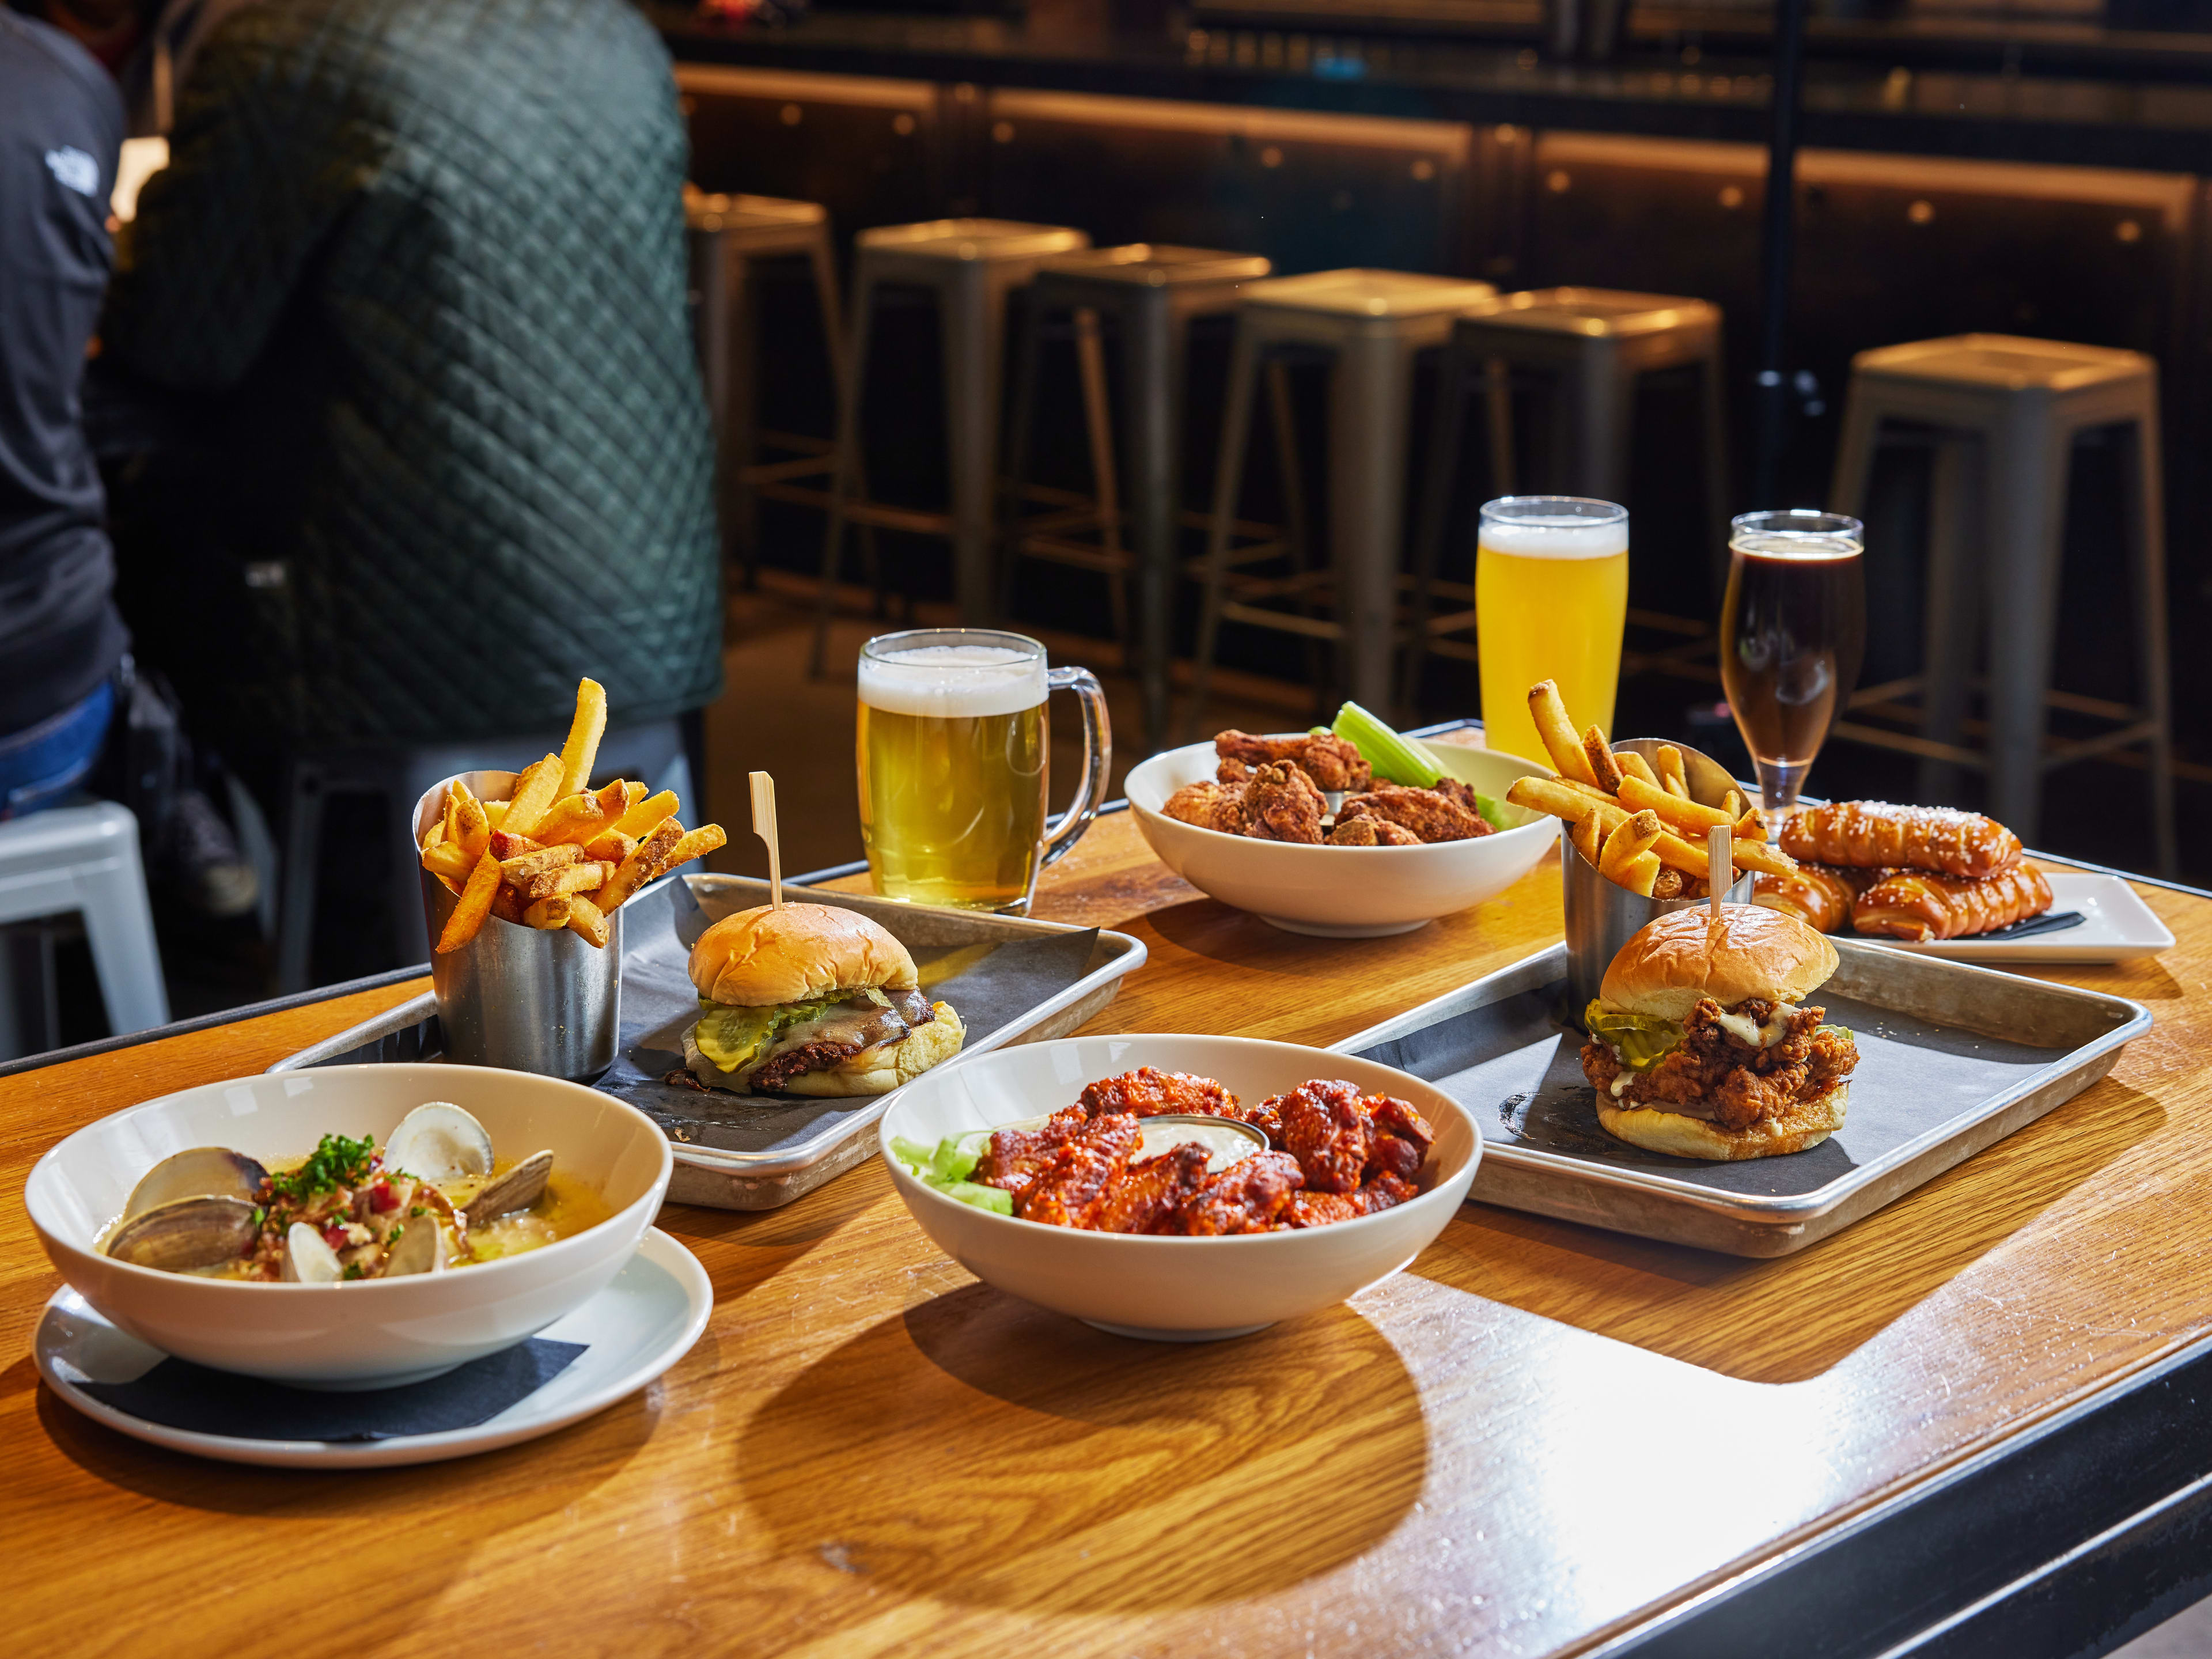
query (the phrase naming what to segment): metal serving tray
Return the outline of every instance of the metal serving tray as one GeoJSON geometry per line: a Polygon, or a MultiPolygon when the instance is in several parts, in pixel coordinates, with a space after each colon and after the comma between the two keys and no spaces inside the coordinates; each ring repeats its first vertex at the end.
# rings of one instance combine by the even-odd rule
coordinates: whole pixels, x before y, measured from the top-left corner
{"type": "MultiPolygon", "coordinates": [[[[767,883],[743,877],[680,874],[641,891],[625,905],[622,1054],[597,1086],[655,1117],[676,1145],[671,1200],[729,1209],[767,1209],[785,1204],[865,1159],[875,1148],[869,1130],[896,1093],[862,1099],[756,1098],[667,1085],[661,1076],[682,1066],[681,1031],[698,1016],[685,965],[691,943],[713,919],[768,901],[767,883]]],[[[914,952],[925,988],[955,1003],[969,1030],[960,1060],[1000,1047],[1069,1035],[1106,1006],[1147,953],[1144,943],[1125,933],[989,913],[915,906],[869,896],[807,890],[806,901],[848,908],[876,920],[914,952]]],[[[434,995],[425,994],[276,1062],[270,1070],[444,1058],[434,995]]]]}
{"type": "Polygon", "coordinates": [[[1472,1199],[1665,1241],[1749,1256],[1786,1255],[1840,1230],[2067,1101],[2110,1071],[2124,1043],[2151,1026],[2150,1011],[2132,1000],[1836,938],[1839,969],[1811,1000],[1854,1033],[1863,1058],[1852,1080],[1845,1126],[1827,1141],[1799,1154],[1735,1163],[1705,1163],[1644,1152],[1604,1133],[1577,1059],[1583,1033],[1564,1022],[1567,949],[1557,945],[1334,1045],[1337,1049],[1397,1066],[1433,1082],[1473,1111],[1486,1143],[1472,1199]]]}

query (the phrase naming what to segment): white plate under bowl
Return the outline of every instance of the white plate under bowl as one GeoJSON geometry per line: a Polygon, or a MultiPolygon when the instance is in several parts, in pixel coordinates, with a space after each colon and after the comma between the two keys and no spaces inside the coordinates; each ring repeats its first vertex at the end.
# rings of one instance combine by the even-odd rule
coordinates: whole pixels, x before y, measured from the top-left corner
{"type": "Polygon", "coordinates": [[[1482,1141],[1471,1115],[1441,1091],[1407,1073],[1340,1054],[1249,1038],[1182,1035],[1117,1035],[1062,1039],[994,1051],[950,1070],[928,1072],[909,1086],[878,1126],[884,1157],[900,1195],[930,1239],[975,1276],[1005,1291],[1118,1334],[1175,1341],[1233,1337],[1335,1304],[1405,1267],[1442,1231],[1471,1188],[1482,1141]],[[1074,1103],[1086,1084],[1146,1066],[1215,1078],[1243,1100],[1255,1103],[1314,1079],[1339,1079],[1411,1102],[1437,1132],[1417,1198],[1389,1211],[1313,1229],[1218,1237],[1126,1236],[1064,1228],[993,1213],[935,1191],[911,1174],[890,1149],[896,1137],[932,1145],[946,1136],[1036,1117],[1074,1103]]]}
{"type": "MultiPolygon", "coordinates": [[[[1187,784],[1213,778],[1218,763],[1213,744],[1206,741],[1155,755],[1130,771],[1124,787],[1139,830],[1157,855],[1179,876],[1224,903],[1253,913],[1285,931],[1333,937],[1370,937],[1407,932],[1492,897],[1530,870],[1556,842],[1556,821],[1548,817],[1473,840],[1410,847],[1348,848],[1293,844],[1226,834],[1170,819],[1160,811],[1170,794],[1187,784]]],[[[1500,800],[1516,778],[1543,772],[1534,763],[1508,754],[1454,744],[1420,745],[1446,773],[1500,800]]]]}
{"type": "Polygon", "coordinates": [[[2174,945],[2174,937],[2126,880],[2107,874],[2053,869],[2045,873],[2053,892],[2052,911],[2080,910],[2084,921],[2063,930],[2011,939],[1973,937],[1913,943],[1861,934],[1854,937],[1888,948],[1983,963],[2108,963],[2155,954],[2174,945]]]}
{"type": "Polygon", "coordinates": [[[74,1290],[107,1319],[153,1346],[206,1365],[303,1387],[369,1389],[419,1380],[526,1340],[599,1292],[629,1258],[658,1212],[674,1166],[667,1139],[653,1119],[608,1095],[558,1079],[487,1067],[407,1063],[324,1067],[214,1083],[159,1097],[103,1118],[63,1139],[34,1165],[25,1189],[25,1206],[50,1259],[74,1290]],[[594,1187],[614,1210],[610,1218],[530,1252],[439,1273],[338,1285],[257,1284],[164,1273],[110,1259],[94,1246],[141,1176],[168,1154],[196,1146],[227,1146],[266,1162],[307,1156],[325,1133],[373,1134],[381,1146],[409,1109],[430,1100],[453,1102],[477,1115],[504,1158],[551,1148],[556,1170],[594,1187]]]}
{"type": "Polygon", "coordinates": [[[248,1439],[181,1430],[138,1419],[82,1391],[80,1382],[122,1382],[136,1380],[165,1356],[113,1326],[66,1286],[50,1299],[34,1340],[38,1370],[62,1401],[97,1422],[149,1443],[227,1462],[289,1468],[366,1468],[443,1461],[497,1449],[544,1435],[604,1409],[649,1384],[694,1346],[713,1310],[712,1285],[703,1268],[680,1243],[653,1228],[627,1264],[599,1293],[539,1334],[546,1339],[586,1345],[586,1352],[543,1387],[485,1422],[468,1428],[364,1443],[248,1439]]]}

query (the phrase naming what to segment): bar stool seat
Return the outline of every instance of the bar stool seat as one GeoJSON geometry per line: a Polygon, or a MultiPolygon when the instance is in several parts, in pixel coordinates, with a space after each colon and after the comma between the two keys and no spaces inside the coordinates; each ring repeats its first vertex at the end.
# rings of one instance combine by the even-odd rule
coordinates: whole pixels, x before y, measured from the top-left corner
{"type": "Polygon", "coordinates": [[[1249,283],[1240,299],[1208,550],[1201,572],[1205,594],[1188,729],[1196,731],[1209,689],[1219,622],[1227,619],[1338,643],[1343,653],[1339,674],[1352,697],[1376,708],[1387,706],[1394,648],[1413,374],[1419,352],[1444,345],[1455,317],[1495,295],[1493,284],[1407,272],[1351,268],[1249,283]],[[1270,580],[1232,571],[1229,555],[1257,382],[1266,359],[1297,348],[1320,350],[1330,360],[1328,455],[1331,532],[1331,569],[1270,580]],[[1309,604],[1326,597],[1340,614],[1332,619],[1283,611],[1261,602],[1287,597],[1309,604]]]}
{"type": "MultiPolygon", "coordinates": [[[[63,914],[81,915],[110,1029],[118,1036],[167,1024],[169,1013],[140,852],[137,821],[130,811],[112,802],[94,801],[47,810],[0,823],[0,927],[63,914]]],[[[9,940],[0,940],[0,1060],[15,1057],[15,1001],[9,940]]]]}
{"type": "Polygon", "coordinates": [[[1070,228],[969,216],[866,229],[856,240],[851,343],[844,364],[845,380],[811,672],[822,673],[847,522],[950,537],[957,597],[963,620],[974,624],[990,621],[995,605],[991,526],[997,459],[1006,298],[1027,284],[1044,259],[1090,246],[1088,233],[1070,228]],[[951,496],[949,513],[926,513],[866,501],[861,482],[861,405],[876,295],[887,284],[929,289],[940,315],[945,365],[945,426],[951,496]]]}
{"type": "Polygon", "coordinates": [[[2171,874],[2178,857],[2172,786],[2162,468],[2156,362],[2136,351],[2014,337],[1970,333],[1860,352],[1854,359],[1831,496],[1839,510],[1860,515],[1876,449],[1889,422],[1912,422],[1936,431],[1923,653],[1927,673],[1859,691],[1851,707],[1925,726],[1924,734],[1895,732],[1854,720],[1838,724],[1838,736],[1920,755],[1923,795],[1942,799],[1952,765],[1987,768],[1990,811],[2032,842],[2037,829],[2044,773],[2073,762],[2140,744],[2147,748],[2160,866],[2171,874]],[[2126,541],[2142,702],[2131,708],[2054,693],[2051,683],[2071,447],[2081,434],[2112,428],[2122,443],[2126,541]],[[1986,617],[1989,743],[1985,750],[1962,746],[1971,666],[1986,617]],[[2047,706],[2106,716],[2114,729],[2083,740],[2045,743],[2047,706]]]}
{"type": "Polygon", "coordinates": [[[1181,465],[1189,326],[1195,319],[1232,313],[1243,286],[1268,275],[1272,264],[1265,257],[1174,246],[1141,243],[1056,255],[1042,264],[1032,283],[1017,362],[1006,506],[1001,611],[1009,607],[1015,567],[1025,556],[1098,571],[1109,576],[1115,633],[1141,686],[1146,750],[1164,740],[1167,731],[1172,593],[1178,532],[1187,522],[1203,528],[1206,518],[1182,510],[1181,465]],[[1073,319],[1092,471],[1092,498],[1057,503],[1058,510],[1024,516],[1032,491],[1027,476],[1030,437],[1044,334],[1063,315],[1073,319]],[[1121,352],[1125,392],[1121,428],[1128,471],[1127,548],[1102,351],[1101,316],[1111,320],[1121,352]]]}
{"type": "MultiPolygon", "coordinates": [[[[1432,619],[1429,611],[1449,522],[1468,399],[1479,383],[1485,389],[1492,492],[1510,495],[1523,488],[1514,456],[1509,389],[1511,380],[1532,375],[1549,383],[1554,454],[1552,473],[1541,488],[1615,501],[1628,494],[1637,382],[1643,375],[1681,368],[1698,374],[1709,548],[1717,592],[1726,576],[1729,490],[1721,307],[1693,297],[1577,287],[1560,287],[1504,295],[1475,307],[1455,322],[1443,362],[1416,544],[1413,588],[1416,629],[1406,659],[1401,700],[1409,709],[1417,699],[1421,670],[1428,653],[1474,659],[1474,645],[1449,637],[1472,631],[1475,615],[1470,608],[1432,619]]],[[[1699,640],[1679,650],[1702,650],[1703,625],[1681,622],[1674,631],[1696,629],[1699,640]]]]}
{"type": "Polygon", "coordinates": [[[684,194],[696,348],[717,444],[718,490],[726,535],[736,553],[745,586],[756,585],[759,551],[757,503],[762,495],[826,508],[829,493],[793,482],[832,471],[834,442],[811,435],[761,431],[758,427],[758,295],[752,268],[760,260],[802,257],[810,264],[832,386],[842,388],[843,339],[829,215],[819,203],[741,194],[709,194],[687,183],[684,194]],[[763,461],[763,447],[787,453],[790,459],[763,461]]]}

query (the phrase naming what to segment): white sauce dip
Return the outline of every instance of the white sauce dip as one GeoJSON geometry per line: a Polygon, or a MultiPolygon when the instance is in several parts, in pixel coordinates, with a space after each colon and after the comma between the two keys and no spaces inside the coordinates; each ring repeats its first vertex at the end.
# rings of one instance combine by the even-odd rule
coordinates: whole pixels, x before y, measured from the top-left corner
{"type": "Polygon", "coordinates": [[[1779,1004],[1765,1025],[1755,1025],[1746,1015],[1723,1012],[1717,1017],[1716,1024],[1730,1035],[1747,1046],[1764,1048],[1774,1046],[1786,1039],[1789,1018],[1800,1011],[1795,1005],[1779,1004]]]}

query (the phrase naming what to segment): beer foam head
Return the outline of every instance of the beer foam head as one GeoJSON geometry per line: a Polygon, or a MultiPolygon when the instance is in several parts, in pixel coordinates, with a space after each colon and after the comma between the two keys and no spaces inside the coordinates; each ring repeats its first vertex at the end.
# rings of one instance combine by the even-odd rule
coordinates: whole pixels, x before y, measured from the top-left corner
{"type": "Polygon", "coordinates": [[[1047,665],[1041,653],[1001,647],[972,644],[921,647],[878,655],[864,653],[859,666],[859,696],[871,708],[887,713],[952,718],[972,718],[1021,712],[1047,701],[1047,665]]]}
{"type": "Polygon", "coordinates": [[[1485,514],[1480,526],[1480,546],[1496,552],[1524,557],[1571,560],[1604,557],[1625,553],[1628,548],[1628,525],[1626,514],[1607,520],[1559,514],[1540,514],[1510,517],[1485,514]]]}

